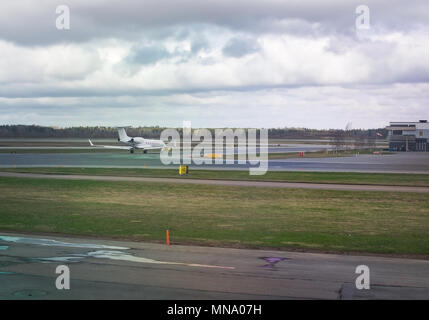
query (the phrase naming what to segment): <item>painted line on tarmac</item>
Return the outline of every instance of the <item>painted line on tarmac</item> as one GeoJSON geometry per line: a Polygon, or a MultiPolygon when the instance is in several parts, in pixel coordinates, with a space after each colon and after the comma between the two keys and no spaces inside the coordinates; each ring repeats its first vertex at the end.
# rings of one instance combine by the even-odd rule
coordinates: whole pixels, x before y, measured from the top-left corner
{"type": "Polygon", "coordinates": [[[1,241],[17,243],[22,244],[26,244],[46,246],[57,246],[64,247],[81,248],[104,249],[112,249],[123,250],[130,249],[125,247],[111,246],[93,244],[75,243],[63,242],[50,239],[32,238],[23,237],[1,236],[0,234],[0,239],[1,241]]]}
{"type": "MultiPolygon", "coordinates": [[[[68,263],[78,262],[85,258],[91,258],[106,259],[153,264],[176,265],[182,265],[190,267],[215,268],[222,269],[235,269],[235,267],[202,264],[178,262],[173,262],[161,261],[148,258],[134,256],[121,251],[105,250],[99,250],[86,253],[87,254],[70,254],[66,256],[43,258],[32,258],[35,260],[41,262],[70,262],[68,263]]],[[[54,246],[74,248],[108,249],[124,250],[128,250],[131,248],[96,244],[76,243],[66,242],[48,239],[24,237],[2,236],[0,234],[0,240],[2,241],[20,244],[29,245],[50,246],[54,246]]],[[[0,246],[0,250],[7,250],[10,246],[0,246]]]]}

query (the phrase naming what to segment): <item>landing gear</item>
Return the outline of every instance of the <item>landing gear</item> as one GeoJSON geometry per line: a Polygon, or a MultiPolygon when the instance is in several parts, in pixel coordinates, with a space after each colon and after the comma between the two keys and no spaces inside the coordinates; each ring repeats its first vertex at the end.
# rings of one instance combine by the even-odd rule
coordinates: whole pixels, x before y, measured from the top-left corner
{"type": "Polygon", "coordinates": [[[130,153],[133,154],[134,153],[134,149],[130,149],[130,153]]]}
{"type": "Polygon", "coordinates": [[[143,153],[146,154],[147,152],[147,150],[143,150],[143,153]]]}

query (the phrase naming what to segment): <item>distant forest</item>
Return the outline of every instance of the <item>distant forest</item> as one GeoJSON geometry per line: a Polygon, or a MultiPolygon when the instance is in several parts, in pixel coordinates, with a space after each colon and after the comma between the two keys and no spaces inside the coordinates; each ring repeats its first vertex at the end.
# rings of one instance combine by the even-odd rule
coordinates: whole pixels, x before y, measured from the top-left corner
{"type": "MultiPolygon", "coordinates": [[[[116,128],[99,126],[95,127],[76,127],[62,128],[48,127],[33,125],[0,125],[0,138],[117,138],[117,132],[116,128]]],[[[270,128],[269,131],[269,139],[276,139],[332,139],[339,136],[354,139],[373,139],[377,137],[377,133],[381,134],[380,138],[384,138],[388,135],[385,128],[375,129],[362,129],[340,130],[336,129],[322,130],[302,128],[270,128]]],[[[156,126],[154,127],[138,127],[126,129],[129,136],[141,136],[147,138],[159,138],[161,133],[165,128],[156,126]]],[[[182,128],[177,128],[180,133],[182,128]]],[[[215,129],[210,129],[213,133],[215,129]]]]}

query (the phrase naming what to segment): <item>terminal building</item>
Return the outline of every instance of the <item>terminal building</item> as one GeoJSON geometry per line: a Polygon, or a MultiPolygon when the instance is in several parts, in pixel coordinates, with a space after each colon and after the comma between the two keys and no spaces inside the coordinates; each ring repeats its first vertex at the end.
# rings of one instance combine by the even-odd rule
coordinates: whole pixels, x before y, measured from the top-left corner
{"type": "Polygon", "coordinates": [[[421,120],[418,122],[390,122],[390,125],[386,128],[388,131],[389,149],[393,151],[429,151],[429,123],[425,120],[421,120]]]}

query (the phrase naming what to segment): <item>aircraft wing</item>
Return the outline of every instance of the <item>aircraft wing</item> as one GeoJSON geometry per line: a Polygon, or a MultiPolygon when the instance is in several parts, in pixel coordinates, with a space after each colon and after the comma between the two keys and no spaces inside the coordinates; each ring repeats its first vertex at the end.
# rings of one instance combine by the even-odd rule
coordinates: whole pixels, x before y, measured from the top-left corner
{"type": "Polygon", "coordinates": [[[149,150],[157,150],[165,148],[163,147],[153,147],[142,145],[136,145],[135,147],[136,149],[149,150]]]}
{"type": "Polygon", "coordinates": [[[116,146],[100,145],[94,145],[90,139],[88,139],[89,142],[91,147],[99,147],[111,149],[118,149],[125,150],[129,150],[133,147],[129,146],[116,146]]]}

